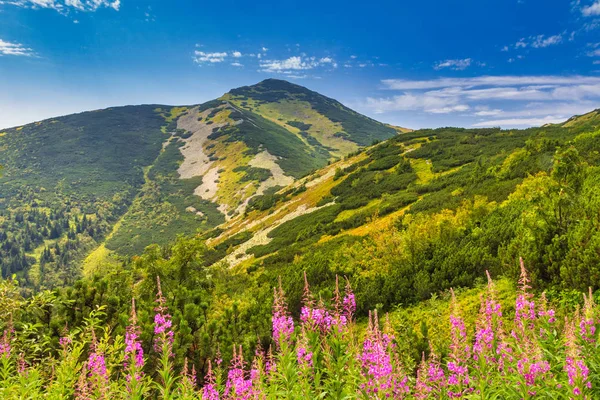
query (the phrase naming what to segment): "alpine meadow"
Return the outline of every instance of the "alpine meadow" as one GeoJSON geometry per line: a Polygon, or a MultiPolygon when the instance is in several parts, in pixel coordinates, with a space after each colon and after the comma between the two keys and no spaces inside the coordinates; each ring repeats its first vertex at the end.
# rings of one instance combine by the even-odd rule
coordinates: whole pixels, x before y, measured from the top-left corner
{"type": "Polygon", "coordinates": [[[0,0],[0,145],[0,399],[156,399],[189,400],[354,399],[517,399],[600,399],[600,165],[600,2],[592,0],[551,4],[536,0],[512,1],[493,5],[467,0],[462,4],[405,4],[385,1],[371,11],[356,2],[302,5],[260,1],[251,8],[244,2],[201,5],[190,1],[72,0],[0,0]]]}

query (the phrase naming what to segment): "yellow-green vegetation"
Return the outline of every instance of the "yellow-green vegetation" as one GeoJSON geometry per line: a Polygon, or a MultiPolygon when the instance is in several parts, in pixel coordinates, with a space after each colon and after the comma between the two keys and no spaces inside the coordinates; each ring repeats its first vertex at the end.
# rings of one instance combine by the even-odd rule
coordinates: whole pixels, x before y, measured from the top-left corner
{"type": "MultiPolygon", "coordinates": [[[[434,350],[438,352],[447,347],[451,340],[451,324],[441,323],[450,320],[451,306],[451,293],[447,291],[442,293],[433,295],[430,299],[421,302],[416,306],[401,307],[396,311],[392,311],[389,315],[392,325],[408,336],[415,336],[413,340],[423,341],[426,345],[429,342],[434,350]]],[[[455,290],[456,302],[464,319],[466,331],[472,333],[475,329],[476,320],[481,307],[481,298],[486,294],[487,284],[478,279],[479,284],[475,288],[455,290]]],[[[511,280],[503,277],[494,281],[495,300],[501,305],[505,318],[505,331],[511,330],[510,317],[514,315],[514,311],[516,296],[516,284],[511,280]]]]}
{"type": "Polygon", "coordinates": [[[411,159],[410,161],[411,165],[418,177],[418,182],[421,184],[425,184],[431,181],[436,175],[432,172],[432,164],[430,160],[420,159],[411,159]]]}
{"type": "Polygon", "coordinates": [[[83,262],[82,272],[84,277],[88,277],[110,270],[119,265],[119,261],[117,256],[114,252],[107,249],[104,244],[101,244],[87,256],[83,262]]]}
{"type": "Polygon", "coordinates": [[[217,168],[222,171],[219,175],[219,181],[217,191],[218,204],[226,204],[229,210],[234,210],[246,199],[255,194],[260,182],[242,182],[242,178],[246,175],[244,172],[236,172],[235,169],[241,166],[247,166],[252,157],[248,152],[248,147],[242,142],[227,142],[223,140],[218,140],[210,144],[215,146],[210,149],[217,154],[223,154],[223,156],[214,162],[213,168],[217,168]]]}
{"type": "Polygon", "coordinates": [[[167,109],[158,107],[154,111],[158,113],[164,118],[167,123],[169,123],[175,120],[184,113],[188,110],[188,107],[174,107],[167,109]]]}
{"type": "Polygon", "coordinates": [[[335,149],[331,154],[335,157],[341,157],[357,150],[358,144],[333,135],[343,131],[342,124],[333,122],[323,115],[314,110],[308,102],[296,100],[282,100],[278,102],[261,103],[251,98],[245,100],[229,95],[227,95],[222,98],[230,101],[238,106],[259,114],[277,124],[296,134],[310,145],[306,140],[301,133],[307,134],[313,137],[322,145],[335,149]],[[301,122],[308,125],[308,129],[302,130],[297,127],[288,124],[288,122],[301,122]]]}
{"type": "Polygon", "coordinates": [[[333,222],[340,222],[348,219],[356,214],[366,212],[370,212],[374,213],[383,200],[381,199],[374,199],[364,206],[360,207],[356,209],[342,211],[336,218],[333,222]]]}

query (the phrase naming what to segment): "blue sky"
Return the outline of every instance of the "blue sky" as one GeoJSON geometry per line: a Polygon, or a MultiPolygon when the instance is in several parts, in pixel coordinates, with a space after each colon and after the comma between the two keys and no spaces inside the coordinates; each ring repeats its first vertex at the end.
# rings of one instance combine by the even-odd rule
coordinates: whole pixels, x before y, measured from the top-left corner
{"type": "Polygon", "coordinates": [[[600,107],[600,0],[511,0],[349,1],[211,1],[183,0],[155,1],[133,0],[0,0],[0,129],[59,115],[117,105],[150,103],[171,104],[196,104],[219,96],[231,88],[251,84],[270,77],[289,80],[339,100],[358,111],[385,122],[414,128],[446,126],[486,126],[521,127],[559,121],[600,107]]]}

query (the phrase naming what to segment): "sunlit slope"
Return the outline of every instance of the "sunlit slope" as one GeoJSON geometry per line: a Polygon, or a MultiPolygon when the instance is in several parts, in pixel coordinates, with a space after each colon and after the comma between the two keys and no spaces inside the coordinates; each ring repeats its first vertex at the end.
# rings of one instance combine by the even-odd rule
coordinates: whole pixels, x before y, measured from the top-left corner
{"type": "Polygon", "coordinates": [[[406,133],[355,153],[316,172],[283,189],[270,192],[252,199],[244,216],[233,218],[211,233],[209,243],[214,247],[212,261],[224,260],[231,265],[277,265],[302,254],[313,253],[326,246],[341,248],[354,241],[372,240],[407,225],[410,221],[421,217],[458,222],[465,215],[479,208],[491,211],[504,203],[526,177],[551,169],[556,149],[570,143],[579,147],[584,154],[594,154],[593,148],[597,134],[581,133],[579,127],[548,126],[523,130],[477,129],[447,128],[406,133]]]}

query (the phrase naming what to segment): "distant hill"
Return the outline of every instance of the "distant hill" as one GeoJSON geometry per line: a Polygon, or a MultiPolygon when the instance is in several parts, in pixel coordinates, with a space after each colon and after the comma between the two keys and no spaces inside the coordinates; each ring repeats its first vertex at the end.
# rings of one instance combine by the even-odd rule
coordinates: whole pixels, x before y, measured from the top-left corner
{"type": "Polygon", "coordinates": [[[560,125],[567,128],[576,128],[587,131],[591,131],[600,127],[600,108],[590,112],[579,116],[575,116],[560,125]]]}

